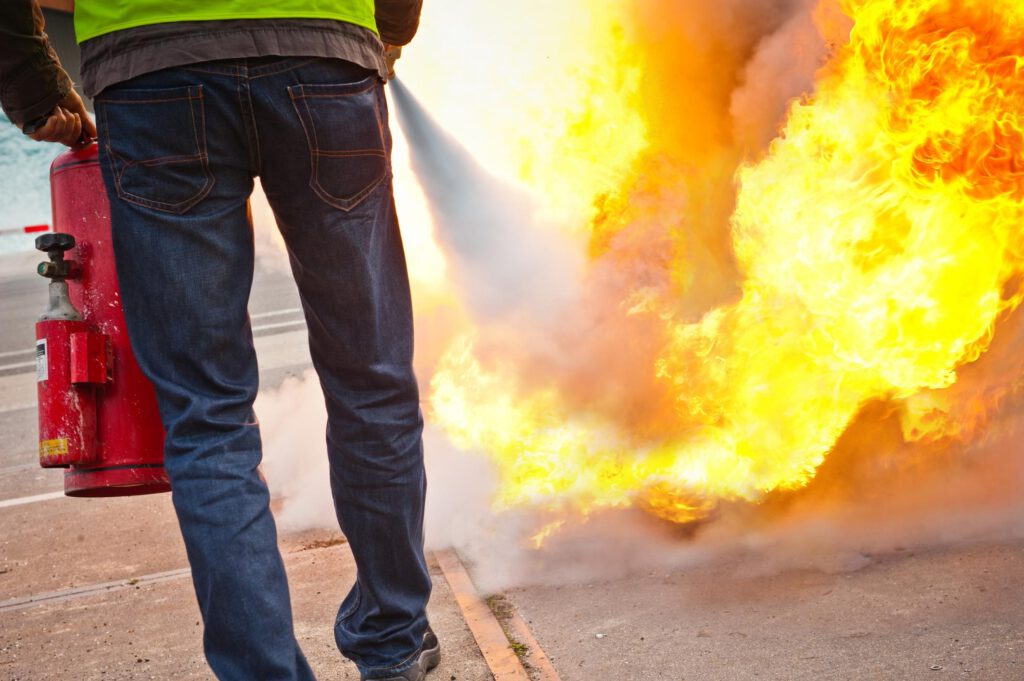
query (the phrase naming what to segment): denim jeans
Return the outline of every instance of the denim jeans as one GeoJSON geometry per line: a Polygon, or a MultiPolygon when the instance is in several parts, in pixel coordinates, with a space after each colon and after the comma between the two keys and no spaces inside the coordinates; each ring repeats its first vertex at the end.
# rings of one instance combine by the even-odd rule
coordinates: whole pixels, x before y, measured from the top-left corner
{"type": "Polygon", "coordinates": [[[268,57],[203,63],[146,74],[105,90],[96,100],[102,173],[111,203],[114,248],[129,333],[141,366],[154,383],[167,436],[165,460],[204,625],[204,649],[211,668],[223,680],[313,679],[313,674],[295,638],[288,588],[266,487],[257,469],[262,457],[259,427],[252,406],[258,387],[258,373],[247,306],[254,271],[254,241],[247,200],[259,175],[285,242],[307,322],[311,352],[328,408],[327,453],[337,518],[354,554],[359,574],[334,623],[337,646],[370,678],[387,677],[408,668],[423,642],[431,582],[424,560],[422,526],[425,489],[418,390],[412,366],[413,338],[409,285],[391,186],[390,135],[383,86],[374,74],[342,60],[268,57]]]}

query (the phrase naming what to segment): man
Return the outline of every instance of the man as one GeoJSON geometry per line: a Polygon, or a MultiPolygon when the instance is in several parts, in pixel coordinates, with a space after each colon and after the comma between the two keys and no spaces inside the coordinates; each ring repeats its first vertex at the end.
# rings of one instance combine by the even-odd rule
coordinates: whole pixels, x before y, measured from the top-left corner
{"type": "MultiPolygon", "coordinates": [[[[391,187],[390,135],[382,82],[388,74],[384,44],[405,45],[417,30],[420,0],[77,0],[75,17],[85,93],[95,98],[101,167],[112,211],[113,240],[128,329],[140,364],[154,383],[167,436],[165,463],[205,626],[203,650],[219,679],[257,681],[314,678],[294,636],[288,589],[265,485],[258,474],[262,443],[253,410],[258,377],[247,307],[254,266],[252,228],[246,207],[255,176],[259,176],[285,240],[307,320],[311,352],[329,410],[327,445],[337,517],[359,567],[356,584],[341,605],[334,629],[338,648],[358,665],[363,679],[420,680],[439,660],[439,647],[424,615],[431,584],[423,553],[422,520],[425,489],[417,386],[412,368],[412,323],[409,287],[391,187]]],[[[35,0],[7,0],[0,10],[0,101],[11,120],[34,139],[73,143],[98,134],[49,45],[35,0]]]]}

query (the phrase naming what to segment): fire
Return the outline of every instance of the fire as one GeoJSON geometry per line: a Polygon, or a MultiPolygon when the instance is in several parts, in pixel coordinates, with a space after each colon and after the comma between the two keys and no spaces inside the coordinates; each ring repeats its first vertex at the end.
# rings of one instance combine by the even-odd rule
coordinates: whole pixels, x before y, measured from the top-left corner
{"type": "MultiPolygon", "coordinates": [[[[564,4],[590,20],[561,37],[578,42],[565,55],[548,112],[536,119],[544,98],[502,103],[499,124],[514,120],[535,136],[516,149],[480,137],[466,143],[492,162],[490,167],[541,195],[569,232],[580,220],[592,228],[578,240],[590,259],[580,306],[557,327],[539,330],[568,356],[554,360],[524,343],[494,341],[496,335],[530,332],[465,328],[444,352],[429,387],[429,415],[461,448],[486,452],[501,474],[497,505],[585,513],[604,508],[638,507],[679,523],[705,517],[720,500],[758,501],[771,491],[805,487],[863,406],[882,399],[903,405],[907,439],[957,431],[942,392],[957,383],[959,370],[987,352],[997,323],[1021,303],[1024,253],[1024,7],[1016,0],[845,0],[839,9],[825,0],[815,13],[820,31],[843,31],[815,76],[813,92],[789,104],[782,130],[758,160],[741,162],[745,152],[727,130],[728,96],[719,82],[679,82],[653,99],[650,91],[670,71],[693,75],[731,58],[726,47],[698,53],[699,36],[669,44],[635,28],[653,13],[698,12],[669,2],[518,3],[535,18],[564,4]],[[722,205],[731,206],[727,241],[717,247],[710,227],[722,205]],[[735,176],[735,203],[717,198],[735,176]],[[601,52],[576,53],[580,45],[601,45],[601,52]]],[[[544,71],[523,52],[505,70],[544,71]]],[[[558,520],[538,533],[538,541],[561,525],[558,520]]],[[[514,95],[521,95],[520,81],[508,76],[514,95]]]]}

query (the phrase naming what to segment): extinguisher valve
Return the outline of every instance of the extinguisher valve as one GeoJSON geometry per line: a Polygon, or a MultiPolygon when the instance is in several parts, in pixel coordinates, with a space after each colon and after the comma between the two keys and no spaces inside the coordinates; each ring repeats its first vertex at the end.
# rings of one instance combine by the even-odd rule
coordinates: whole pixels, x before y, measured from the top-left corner
{"type": "Polygon", "coordinates": [[[58,281],[78,277],[81,269],[76,261],[63,259],[65,252],[75,247],[76,243],[72,235],[64,233],[48,233],[38,237],[35,241],[36,248],[48,254],[50,258],[49,262],[40,263],[37,268],[38,275],[58,281]]]}
{"type": "Polygon", "coordinates": [[[37,237],[35,242],[36,248],[48,254],[50,258],[49,262],[40,263],[37,269],[38,274],[51,280],[49,286],[49,300],[48,307],[40,317],[40,321],[53,320],[82,320],[81,315],[71,302],[66,280],[80,276],[80,267],[77,262],[63,259],[65,252],[75,247],[76,242],[72,235],[64,233],[48,233],[37,237]]]}

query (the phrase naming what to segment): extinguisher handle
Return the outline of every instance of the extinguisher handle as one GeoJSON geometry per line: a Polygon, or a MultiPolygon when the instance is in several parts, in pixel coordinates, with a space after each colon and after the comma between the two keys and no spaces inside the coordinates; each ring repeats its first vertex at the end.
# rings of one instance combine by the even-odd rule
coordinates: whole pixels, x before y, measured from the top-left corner
{"type": "Polygon", "coordinates": [[[37,249],[48,254],[50,261],[39,264],[37,271],[41,276],[55,280],[63,280],[77,277],[81,271],[78,263],[64,259],[64,254],[69,250],[75,247],[76,241],[71,234],[56,232],[41,235],[35,239],[35,244],[37,249]]]}
{"type": "Polygon", "coordinates": [[[74,236],[70,234],[58,232],[53,232],[41,235],[35,239],[35,245],[36,249],[47,253],[53,259],[62,259],[65,252],[75,247],[76,243],[74,236]]]}

